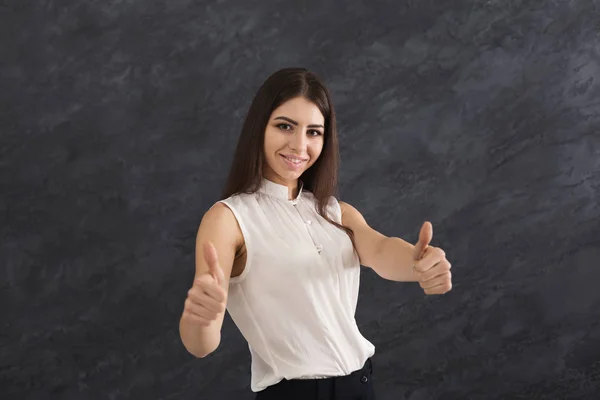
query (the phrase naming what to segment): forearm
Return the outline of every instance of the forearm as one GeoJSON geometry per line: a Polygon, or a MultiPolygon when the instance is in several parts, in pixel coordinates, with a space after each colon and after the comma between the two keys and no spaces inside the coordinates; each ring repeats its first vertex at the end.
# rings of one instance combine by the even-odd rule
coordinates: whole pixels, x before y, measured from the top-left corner
{"type": "Polygon", "coordinates": [[[382,241],[376,257],[371,267],[378,275],[385,279],[402,282],[414,282],[418,281],[417,275],[413,270],[413,254],[414,246],[411,244],[397,237],[388,237],[382,241]]]}
{"type": "Polygon", "coordinates": [[[201,359],[216,350],[220,343],[220,329],[216,329],[215,324],[219,321],[215,321],[210,325],[205,327],[200,325],[194,321],[190,320],[183,316],[180,320],[179,328],[181,340],[188,352],[201,359]]]}

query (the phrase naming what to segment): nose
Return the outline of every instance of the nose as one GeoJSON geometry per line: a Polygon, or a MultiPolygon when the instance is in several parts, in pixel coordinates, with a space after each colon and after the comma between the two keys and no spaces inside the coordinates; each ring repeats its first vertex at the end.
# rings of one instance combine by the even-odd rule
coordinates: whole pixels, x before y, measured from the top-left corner
{"type": "Polygon", "coordinates": [[[294,133],[290,138],[290,142],[289,144],[290,148],[294,150],[299,152],[303,152],[307,149],[308,139],[304,129],[297,129],[294,133]]]}

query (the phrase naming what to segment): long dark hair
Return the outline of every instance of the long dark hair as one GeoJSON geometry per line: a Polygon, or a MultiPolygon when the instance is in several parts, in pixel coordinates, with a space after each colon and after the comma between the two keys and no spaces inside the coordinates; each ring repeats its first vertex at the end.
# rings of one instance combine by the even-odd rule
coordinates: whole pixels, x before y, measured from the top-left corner
{"type": "Polygon", "coordinates": [[[356,253],[354,231],[332,220],[325,211],[330,196],[338,196],[339,146],[335,112],[328,89],[317,75],[304,68],[285,68],[277,71],[267,78],[253,99],[241,131],[228,177],[221,196],[222,200],[239,193],[254,193],[259,189],[263,175],[263,166],[265,161],[264,146],[264,136],[267,123],[273,111],[283,103],[295,97],[304,97],[319,108],[325,119],[324,145],[321,154],[314,164],[301,175],[300,179],[303,183],[303,189],[311,192],[316,200],[316,211],[327,221],[345,232],[349,237],[356,253]]]}

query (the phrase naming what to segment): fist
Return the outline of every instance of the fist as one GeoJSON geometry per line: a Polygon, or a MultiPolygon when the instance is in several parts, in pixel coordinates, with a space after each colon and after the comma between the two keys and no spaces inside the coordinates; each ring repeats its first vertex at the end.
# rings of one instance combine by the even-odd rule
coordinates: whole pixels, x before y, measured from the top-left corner
{"type": "Polygon", "coordinates": [[[207,326],[217,319],[219,315],[225,311],[227,299],[227,291],[222,287],[224,280],[224,274],[219,264],[216,250],[210,241],[203,246],[204,259],[208,267],[208,271],[196,277],[192,286],[189,290],[184,305],[184,317],[197,323],[201,326],[207,326]]]}
{"type": "Polygon", "coordinates": [[[431,222],[425,222],[422,227],[419,236],[419,240],[415,247],[414,252],[413,269],[417,277],[417,279],[421,287],[427,295],[444,294],[452,289],[451,263],[445,258],[446,254],[442,249],[428,245],[430,244],[433,234],[431,222]]]}

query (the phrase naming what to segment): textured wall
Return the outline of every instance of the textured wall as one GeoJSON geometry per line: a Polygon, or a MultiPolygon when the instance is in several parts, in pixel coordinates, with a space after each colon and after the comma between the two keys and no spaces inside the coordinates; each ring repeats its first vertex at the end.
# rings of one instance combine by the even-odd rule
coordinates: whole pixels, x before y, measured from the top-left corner
{"type": "Polygon", "coordinates": [[[227,316],[220,349],[206,359],[193,359],[178,339],[178,321],[193,274],[195,231],[204,212],[217,200],[246,110],[261,81],[281,66],[306,66],[320,74],[332,89],[341,127],[341,198],[357,207],[376,230],[414,242],[423,220],[433,222],[435,245],[444,248],[453,266],[454,291],[442,297],[425,297],[417,284],[387,282],[365,269],[357,318],[363,334],[376,345],[375,370],[380,399],[592,399],[600,390],[600,81],[600,5],[597,0],[445,1],[217,1],[167,0],[41,1],[5,0],[0,7],[0,259],[0,399],[250,399],[248,346],[227,316]]]}

